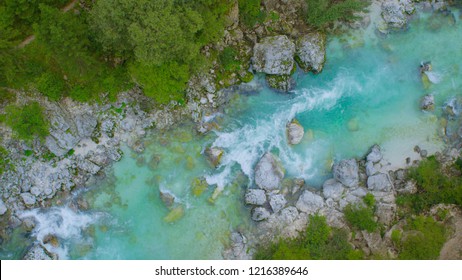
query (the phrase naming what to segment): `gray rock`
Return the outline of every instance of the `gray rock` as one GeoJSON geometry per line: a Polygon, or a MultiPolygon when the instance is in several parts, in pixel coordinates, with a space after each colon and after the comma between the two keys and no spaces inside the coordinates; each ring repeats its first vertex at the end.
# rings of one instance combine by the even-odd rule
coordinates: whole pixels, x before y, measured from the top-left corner
{"type": "Polygon", "coordinates": [[[424,96],[421,101],[421,109],[423,110],[430,111],[434,110],[434,106],[435,102],[434,97],[432,94],[428,94],[424,96]]]}
{"type": "Polygon", "coordinates": [[[371,176],[378,173],[379,171],[376,167],[376,166],[373,162],[369,161],[367,162],[366,163],[366,174],[367,176],[371,176]]]}
{"type": "Polygon", "coordinates": [[[378,203],[375,214],[378,218],[379,222],[386,225],[390,225],[394,220],[396,211],[396,205],[392,204],[378,203]]]}
{"type": "Polygon", "coordinates": [[[25,260],[57,260],[58,256],[57,255],[50,252],[41,245],[37,244],[36,244],[27,252],[23,258],[25,260]]]}
{"type": "Polygon", "coordinates": [[[29,193],[21,193],[20,195],[23,201],[27,206],[31,206],[35,204],[36,202],[36,197],[29,193]]]}
{"type": "Polygon", "coordinates": [[[348,159],[346,160],[341,160],[341,161],[334,164],[333,169],[333,175],[335,179],[336,179],[347,187],[353,187],[357,185],[358,185],[359,177],[358,171],[359,169],[357,161],[354,159],[348,159]]]}
{"type": "Polygon", "coordinates": [[[424,150],[424,149],[420,151],[420,155],[423,159],[424,158],[428,156],[428,154],[427,150],[424,150]]]}
{"type": "Polygon", "coordinates": [[[266,194],[264,190],[260,189],[249,189],[245,195],[245,203],[247,204],[261,206],[265,204],[266,202],[266,194]]]}
{"type": "Polygon", "coordinates": [[[285,198],[282,194],[271,194],[269,198],[269,203],[274,213],[276,213],[280,211],[280,210],[284,208],[287,202],[285,198]]]}
{"type": "Polygon", "coordinates": [[[161,199],[165,206],[169,209],[172,207],[175,201],[175,196],[171,193],[167,191],[164,191],[160,190],[159,193],[161,199]]]}
{"type": "Polygon", "coordinates": [[[257,207],[252,210],[252,220],[256,221],[258,221],[256,222],[265,220],[269,218],[271,214],[270,213],[266,208],[261,207],[257,207]]]}
{"type": "Polygon", "coordinates": [[[344,189],[343,185],[341,183],[334,179],[329,179],[324,182],[322,190],[324,198],[328,199],[329,198],[333,199],[335,201],[339,201],[342,195],[343,195],[344,189]]]}
{"type": "Polygon", "coordinates": [[[263,38],[260,42],[255,45],[252,59],[252,63],[254,70],[268,74],[277,75],[290,75],[294,63],[293,58],[295,51],[295,45],[287,36],[283,35],[263,38]]]}
{"type": "Polygon", "coordinates": [[[381,173],[368,177],[367,182],[368,189],[374,191],[379,191],[386,192],[391,190],[393,186],[390,180],[388,175],[383,173],[381,173]]]}
{"type": "Polygon", "coordinates": [[[267,191],[279,189],[281,185],[281,182],[284,176],[284,170],[278,158],[274,155],[268,152],[263,155],[263,156],[257,164],[255,168],[255,182],[258,187],[267,191]]]}
{"type": "Polygon", "coordinates": [[[288,122],[286,129],[288,141],[289,144],[294,145],[299,144],[301,141],[304,135],[304,129],[296,119],[293,119],[289,124],[288,122]]]}
{"type": "Polygon", "coordinates": [[[305,71],[313,71],[317,73],[322,71],[325,60],[325,47],[326,39],[324,34],[314,32],[305,35],[299,38],[296,43],[296,58],[301,68],[305,71]]]}
{"type": "Polygon", "coordinates": [[[409,180],[401,187],[397,189],[397,192],[400,194],[412,194],[416,193],[418,189],[416,184],[413,180],[409,180]]]}
{"type": "MultiPolygon", "coordinates": [[[[387,0],[383,2],[381,7],[382,11],[382,17],[385,22],[390,28],[397,29],[401,29],[407,25],[407,16],[405,6],[398,0],[387,0]]],[[[409,8],[406,4],[407,10],[409,10],[409,8]]]]}
{"type": "Polygon", "coordinates": [[[299,213],[296,207],[292,206],[289,206],[289,207],[282,209],[279,213],[279,219],[283,222],[287,224],[290,224],[294,222],[297,218],[299,214],[299,213]]]}
{"type": "Polygon", "coordinates": [[[6,206],[3,201],[3,200],[0,199],[0,215],[4,215],[7,211],[8,210],[6,206]]]}
{"type": "Polygon", "coordinates": [[[101,168],[101,167],[92,162],[88,160],[83,160],[78,162],[78,168],[89,173],[93,175],[99,172],[101,168]]]}
{"type": "Polygon", "coordinates": [[[78,134],[81,138],[90,137],[92,134],[97,125],[97,120],[94,116],[87,113],[83,113],[85,114],[75,116],[75,123],[77,128],[77,132],[78,134]]]}
{"type": "Polygon", "coordinates": [[[378,145],[374,145],[371,149],[371,151],[367,156],[367,161],[369,162],[376,163],[380,161],[383,157],[380,147],[378,145]]]}
{"type": "Polygon", "coordinates": [[[301,211],[309,214],[318,212],[324,205],[324,201],[322,197],[311,192],[307,190],[305,190],[299,198],[295,205],[297,209],[301,211]]]}
{"type": "Polygon", "coordinates": [[[219,165],[224,152],[223,150],[217,147],[210,147],[205,150],[205,153],[209,162],[216,168],[219,165]]]}

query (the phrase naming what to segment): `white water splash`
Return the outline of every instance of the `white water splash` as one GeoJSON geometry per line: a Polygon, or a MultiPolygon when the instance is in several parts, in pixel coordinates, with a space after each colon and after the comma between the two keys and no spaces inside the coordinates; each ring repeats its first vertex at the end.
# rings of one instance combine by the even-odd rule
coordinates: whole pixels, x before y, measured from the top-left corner
{"type": "Polygon", "coordinates": [[[427,76],[429,81],[434,84],[436,84],[440,83],[442,79],[442,75],[440,73],[436,72],[425,72],[426,76],[427,76]]]}
{"type": "Polygon", "coordinates": [[[75,211],[66,206],[67,207],[54,207],[47,209],[34,209],[22,212],[19,216],[21,219],[28,218],[32,218],[36,221],[36,225],[32,233],[35,238],[49,251],[58,255],[59,259],[68,259],[68,246],[69,242],[81,241],[83,243],[88,243],[88,240],[84,240],[83,231],[91,225],[96,223],[101,216],[101,214],[89,214],[75,211]],[[50,244],[44,244],[43,241],[48,235],[56,236],[61,241],[58,247],[55,247],[50,244]]]}
{"type": "Polygon", "coordinates": [[[216,184],[218,188],[223,189],[232,180],[232,167],[237,164],[245,175],[247,175],[251,183],[253,180],[253,170],[255,165],[264,152],[274,150],[279,150],[279,156],[283,162],[285,167],[298,177],[309,179],[312,175],[312,158],[311,149],[306,149],[304,153],[295,153],[287,142],[286,135],[286,124],[298,115],[305,112],[315,109],[320,110],[328,110],[335,106],[340,98],[361,91],[361,87],[345,72],[337,77],[329,86],[328,89],[315,88],[303,89],[294,91],[295,96],[293,99],[281,102],[276,113],[267,116],[267,118],[261,118],[252,124],[247,124],[231,131],[227,131],[223,132],[217,131],[217,139],[213,142],[212,146],[221,148],[226,151],[223,156],[217,173],[206,176],[207,182],[212,185],[216,184]]]}

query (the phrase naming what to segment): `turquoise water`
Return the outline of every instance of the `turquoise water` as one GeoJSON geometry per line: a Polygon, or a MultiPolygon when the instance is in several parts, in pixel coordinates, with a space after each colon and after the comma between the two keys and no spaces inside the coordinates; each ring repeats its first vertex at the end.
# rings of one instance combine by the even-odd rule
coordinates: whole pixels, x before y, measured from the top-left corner
{"type": "Polygon", "coordinates": [[[296,73],[297,88],[289,94],[280,94],[266,88],[255,94],[241,95],[234,99],[217,121],[219,128],[205,136],[196,134],[191,125],[187,124],[165,133],[155,131],[146,140],[146,151],[140,156],[125,148],[125,157],[114,166],[106,181],[90,188],[82,194],[90,203],[91,210],[73,215],[67,213],[55,232],[66,226],[58,236],[61,242],[59,253],[64,257],[80,259],[220,259],[223,248],[227,245],[232,230],[252,231],[253,224],[249,218],[250,210],[243,205],[243,195],[247,186],[252,185],[254,166],[264,152],[271,151],[279,155],[286,169],[286,178],[304,178],[309,186],[319,187],[329,177],[332,162],[344,158],[363,156],[372,144],[380,144],[391,167],[404,166],[406,157],[416,158],[412,150],[416,144],[431,152],[439,150],[443,145],[441,134],[441,106],[448,98],[462,94],[462,25],[457,13],[455,26],[445,25],[438,29],[429,28],[429,15],[422,15],[413,21],[408,31],[380,37],[369,31],[330,40],[327,50],[328,60],[321,75],[296,73]],[[299,145],[288,146],[285,134],[285,124],[296,117],[305,129],[305,137],[299,145]],[[419,66],[422,61],[431,61],[438,82],[425,89],[419,73],[419,66]],[[181,217],[171,223],[164,220],[170,211],[160,199],[159,190],[167,191],[175,196],[177,203],[173,207],[181,217]],[[220,147],[225,151],[220,166],[215,169],[206,161],[203,151],[208,146],[220,147]],[[419,107],[421,98],[428,93],[435,94],[436,106],[435,112],[422,112],[419,107]],[[203,178],[210,185],[199,197],[191,192],[191,183],[197,178],[203,178]],[[67,224],[74,225],[69,227],[73,234],[67,232],[67,224]]]}

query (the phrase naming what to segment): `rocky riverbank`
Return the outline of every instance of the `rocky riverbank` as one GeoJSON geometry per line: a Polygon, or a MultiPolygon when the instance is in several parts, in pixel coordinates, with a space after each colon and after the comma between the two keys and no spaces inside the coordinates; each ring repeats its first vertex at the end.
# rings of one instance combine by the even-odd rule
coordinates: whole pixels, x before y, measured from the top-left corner
{"type": "MultiPolygon", "coordinates": [[[[237,48],[242,71],[218,76],[218,64],[190,80],[185,107],[174,103],[159,109],[137,88],[120,94],[117,101],[100,104],[83,104],[67,99],[57,102],[51,102],[38,93],[17,92],[17,104],[21,105],[33,101],[39,102],[44,109],[50,122],[50,134],[43,143],[36,141],[29,144],[13,138],[11,130],[1,125],[2,144],[9,152],[9,168],[1,176],[0,222],[2,226],[1,236],[6,239],[12,229],[21,226],[32,228],[35,223],[28,219],[21,219],[18,214],[23,210],[50,206],[52,199],[63,200],[68,194],[105,176],[105,168],[122,157],[120,146],[126,144],[139,154],[144,150],[143,137],[154,128],[162,130],[191,117],[197,125],[197,130],[203,134],[215,128],[214,118],[233,95],[241,91],[255,91],[260,85],[253,83],[238,85],[250,73],[264,73],[270,86],[284,92],[290,91],[294,82],[290,75],[295,71],[296,63],[305,71],[321,72],[326,58],[325,50],[326,38],[324,34],[308,29],[300,15],[306,10],[305,1],[264,1],[263,9],[277,12],[280,19],[267,21],[250,29],[239,24],[239,12],[230,13],[228,27],[222,42],[204,49],[205,54],[231,46],[237,48]]],[[[327,181],[321,191],[312,190],[300,179],[284,179],[284,171],[275,155],[268,153],[263,156],[257,167],[256,189],[250,189],[246,196],[246,203],[253,205],[251,215],[258,224],[258,235],[245,237],[241,234],[233,234],[234,248],[238,250],[282,236],[292,236],[305,227],[310,214],[320,213],[326,216],[332,226],[345,227],[342,211],[346,205],[361,202],[366,193],[372,193],[376,197],[378,206],[377,219],[386,224],[394,219],[396,207],[394,200],[399,184],[396,180],[397,174],[390,174],[386,169],[387,163],[379,158],[380,149],[376,146],[370,160],[342,160],[333,169],[334,179],[327,181]]],[[[394,26],[396,16],[400,24],[411,15],[410,1],[393,1],[381,3],[383,20],[393,28],[400,28],[406,25],[394,26]]],[[[455,139],[459,139],[458,120],[460,101],[449,100],[446,107],[447,113],[445,133],[455,139]]],[[[295,120],[287,125],[291,145],[296,145],[304,135],[302,130],[295,120]]],[[[35,244],[27,254],[25,258],[57,258],[53,254],[46,252],[41,244],[35,244]]],[[[248,258],[247,250],[226,254],[230,258],[248,258]]],[[[428,97],[423,103],[426,109],[431,108],[428,97]]],[[[74,206],[80,209],[87,208],[84,202],[74,206]]],[[[362,22],[368,22],[367,15],[363,15],[362,22]]],[[[433,1],[429,5],[439,5],[440,1],[433,1]]],[[[41,240],[46,243],[53,241],[41,240]]]]}

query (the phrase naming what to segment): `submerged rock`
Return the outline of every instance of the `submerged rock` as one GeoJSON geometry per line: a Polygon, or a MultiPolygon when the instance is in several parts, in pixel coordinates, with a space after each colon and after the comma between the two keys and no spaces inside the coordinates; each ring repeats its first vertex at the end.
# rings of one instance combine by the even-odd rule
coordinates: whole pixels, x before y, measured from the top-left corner
{"type": "Polygon", "coordinates": [[[263,38],[260,42],[255,45],[252,60],[252,64],[255,71],[275,75],[288,75],[291,73],[294,63],[293,58],[295,51],[295,45],[287,36],[283,35],[263,38]]]}
{"type": "Polygon", "coordinates": [[[225,152],[221,149],[216,147],[210,147],[206,149],[205,153],[207,156],[208,161],[216,168],[220,163],[222,157],[224,153],[225,152]]]}
{"type": "Polygon", "coordinates": [[[423,97],[421,101],[421,109],[423,110],[430,111],[434,110],[434,105],[435,101],[434,100],[434,96],[432,94],[428,94],[423,97]]]}
{"type": "Polygon", "coordinates": [[[203,192],[207,190],[208,186],[208,185],[207,181],[203,178],[194,178],[191,185],[191,190],[194,196],[200,196],[203,192]]]}
{"type": "Polygon", "coordinates": [[[310,71],[317,73],[321,72],[323,68],[325,60],[325,50],[326,38],[324,34],[316,32],[314,32],[305,35],[299,38],[296,43],[296,60],[300,66],[305,72],[310,71]]]}
{"type": "Polygon", "coordinates": [[[304,135],[304,129],[296,119],[294,119],[289,123],[288,123],[286,128],[287,136],[289,144],[294,145],[299,144],[301,141],[304,135]]]}
{"type": "Polygon", "coordinates": [[[262,207],[257,207],[252,210],[252,220],[257,221],[262,221],[268,219],[271,215],[269,211],[266,208],[262,207]]]}
{"type": "Polygon", "coordinates": [[[324,201],[322,197],[311,192],[307,190],[305,190],[299,198],[295,205],[297,209],[301,211],[309,214],[313,213],[317,213],[324,205],[324,201]]]}
{"type": "Polygon", "coordinates": [[[263,155],[263,156],[257,164],[255,168],[255,182],[258,187],[265,190],[269,191],[279,189],[281,185],[281,182],[284,176],[285,172],[278,158],[274,155],[268,152],[263,155]]]}
{"type": "Polygon", "coordinates": [[[295,87],[295,82],[291,77],[290,75],[266,75],[266,80],[271,88],[273,88],[283,92],[287,92],[291,90],[295,87]]]}
{"type": "Polygon", "coordinates": [[[247,204],[261,206],[265,204],[267,200],[266,199],[266,194],[264,190],[260,189],[249,189],[245,195],[245,203],[247,204]]]}
{"type": "Polygon", "coordinates": [[[347,187],[353,187],[358,185],[359,179],[359,175],[358,173],[359,169],[357,161],[354,159],[349,159],[345,160],[341,160],[340,162],[334,164],[333,169],[333,174],[334,178],[338,180],[340,182],[347,187]]]}
{"type": "Polygon", "coordinates": [[[184,207],[181,205],[179,205],[171,210],[164,218],[164,221],[168,223],[171,223],[176,221],[180,219],[184,216],[184,207]]]}

